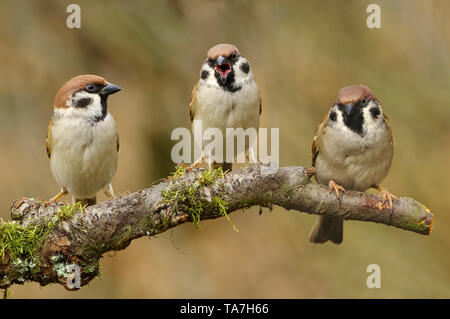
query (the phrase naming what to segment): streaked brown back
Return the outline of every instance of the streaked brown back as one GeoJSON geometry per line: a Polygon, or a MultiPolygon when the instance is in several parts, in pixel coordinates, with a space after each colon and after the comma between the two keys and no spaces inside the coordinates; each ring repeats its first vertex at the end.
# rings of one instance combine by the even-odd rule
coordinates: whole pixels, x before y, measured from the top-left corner
{"type": "Polygon", "coordinates": [[[189,108],[189,113],[191,122],[193,121],[195,113],[196,99],[195,97],[197,90],[198,83],[196,83],[193,88],[190,99],[189,108]]]}
{"type": "Polygon", "coordinates": [[[318,141],[321,137],[323,133],[326,126],[328,116],[328,112],[321,120],[316,130],[312,145],[312,166],[316,167],[315,166],[316,159],[319,152],[318,141]]]}

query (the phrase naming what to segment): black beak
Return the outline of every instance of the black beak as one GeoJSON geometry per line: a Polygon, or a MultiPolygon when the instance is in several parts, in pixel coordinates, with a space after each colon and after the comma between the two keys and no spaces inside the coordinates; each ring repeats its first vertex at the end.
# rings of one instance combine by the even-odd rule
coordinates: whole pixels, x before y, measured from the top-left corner
{"type": "Polygon", "coordinates": [[[344,112],[348,115],[346,116],[350,116],[350,114],[352,110],[354,105],[351,103],[349,103],[345,105],[345,107],[344,112]]]}
{"type": "Polygon", "coordinates": [[[100,92],[100,95],[107,96],[111,94],[113,94],[122,90],[119,86],[109,83],[107,83],[106,86],[104,86],[100,92]]]}

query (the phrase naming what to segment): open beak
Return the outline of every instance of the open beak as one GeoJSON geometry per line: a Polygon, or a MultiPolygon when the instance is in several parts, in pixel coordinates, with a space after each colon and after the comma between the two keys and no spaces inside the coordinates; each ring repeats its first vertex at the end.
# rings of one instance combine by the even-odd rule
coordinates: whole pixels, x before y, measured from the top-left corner
{"type": "Polygon", "coordinates": [[[109,96],[107,95],[113,94],[122,90],[119,86],[107,82],[106,86],[104,86],[100,92],[100,94],[104,96],[109,96]]]}
{"type": "Polygon", "coordinates": [[[344,110],[348,117],[349,115],[350,117],[350,114],[352,110],[354,105],[351,103],[349,103],[345,105],[345,110],[344,110]]]}
{"type": "Polygon", "coordinates": [[[215,70],[219,73],[220,77],[222,83],[225,84],[228,75],[231,70],[231,66],[223,56],[219,56],[216,60],[215,70]]]}

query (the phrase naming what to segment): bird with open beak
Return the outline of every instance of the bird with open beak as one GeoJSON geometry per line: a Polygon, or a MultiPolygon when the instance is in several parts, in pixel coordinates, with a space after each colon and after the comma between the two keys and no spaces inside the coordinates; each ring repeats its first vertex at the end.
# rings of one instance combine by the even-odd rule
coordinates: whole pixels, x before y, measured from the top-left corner
{"type": "Polygon", "coordinates": [[[100,76],[94,75],[81,75],[73,78],[64,84],[58,92],[54,100],[53,116],[48,126],[46,141],[47,154],[50,160],[50,167],[55,180],[61,188],[60,192],[48,202],[54,202],[65,194],[70,193],[74,203],[79,201],[83,204],[92,205],[96,203],[96,195],[100,189],[104,189],[107,196],[113,197],[112,180],[117,168],[119,144],[118,132],[114,118],[108,110],[107,101],[109,96],[121,90],[118,86],[110,83],[100,76]]]}
{"type": "MultiPolygon", "coordinates": [[[[200,71],[200,78],[192,92],[189,108],[191,121],[202,120],[202,133],[209,128],[217,128],[221,131],[224,138],[226,137],[226,128],[240,128],[244,129],[253,128],[257,131],[259,127],[259,120],[262,108],[259,89],[248,61],[239,51],[236,46],[229,44],[218,44],[210,49],[200,71]]],[[[233,163],[212,161],[210,154],[206,154],[196,161],[192,167],[196,166],[205,156],[210,168],[216,168],[221,166],[226,170],[231,170],[233,163]]],[[[257,161],[256,155],[247,144],[245,150],[247,158],[253,162],[257,161]]],[[[224,139],[223,146],[227,145],[224,139]]]]}

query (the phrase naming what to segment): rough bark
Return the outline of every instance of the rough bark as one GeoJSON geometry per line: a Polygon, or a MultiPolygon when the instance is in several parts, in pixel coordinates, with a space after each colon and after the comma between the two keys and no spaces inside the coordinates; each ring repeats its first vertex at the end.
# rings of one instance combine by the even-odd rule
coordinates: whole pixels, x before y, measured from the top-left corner
{"type": "MultiPolygon", "coordinates": [[[[6,288],[13,284],[22,284],[27,281],[34,281],[44,285],[51,283],[60,283],[69,289],[67,278],[70,274],[68,266],[72,264],[80,265],[81,271],[81,285],[86,284],[98,275],[98,261],[105,252],[124,249],[136,238],[156,235],[185,222],[191,222],[195,219],[185,206],[162,199],[161,192],[171,188],[175,183],[189,187],[198,181],[204,170],[195,169],[178,178],[168,178],[146,189],[87,207],[65,220],[59,220],[43,241],[38,252],[38,256],[32,264],[8,259],[8,251],[3,261],[0,255],[0,288],[6,288]]],[[[410,198],[404,197],[394,200],[392,210],[382,203],[381,197],[360,192],[348,191],[342,194],[340,199],[326,187],[310,180],[307,169],[300,167],[282,167],[275,173],[262,173],[263,165],[254,165],[227,174],[209,185],[199,188],[197,195],[201,220],[223,217],[224,213],[212,205],[204,205],[211,201],[212,195],[217,196],[226,201],[226,210],[228,214],[235,211],[253,206],[271,207],[275,205],[291,210],[319,215],[343,216],[345,220],[356,220],[380,223],[426,235],[430,233],[434,215],[422,204],[410,198]]],[[[51,221],[64,204],[57,203],[46,206],[40,200],[22,199],[15,202],[11,208],[11,216],[20,226],[39,225],[51,221]]],[[[303,234],[305,241],[308,234],[303,234]]]]}

